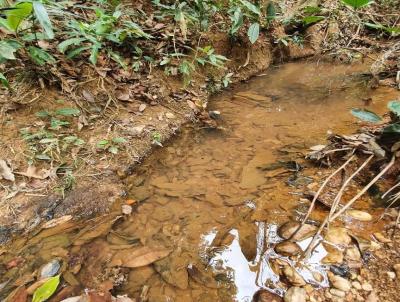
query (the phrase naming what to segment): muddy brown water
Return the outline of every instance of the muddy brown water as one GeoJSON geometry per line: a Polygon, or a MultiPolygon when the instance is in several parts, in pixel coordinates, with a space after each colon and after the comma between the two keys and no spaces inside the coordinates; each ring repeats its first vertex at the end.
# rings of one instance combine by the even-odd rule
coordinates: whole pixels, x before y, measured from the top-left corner
{"type": "MultiPolygon", "coordinates": [[[[277,233],[278,225],[290,219],[296,220],[306,209],[308,204],[301,196],[308,186],[320,180],[323,174],[303,160],[309,146],[323,143],[328,133],[350,133],[358,128],[349,110],[354,107],[366,107],[364,99],[373,98],[367,108],[383,114],[387,101],[396,98],[391,89],[381,88],[374,90],[367,88],[366,79],[361,74],[366,67],[303,62],[286,64],[216,97],[211,102],[211,109],[220,111],[219,130],[185,128],[180,135],[166,146],[157,150],[126,179],[128,194],[115,205],[109,215],[78,222],[69,221],[50,228],[39,230],[27,237],[16,238],[11,244],[0,249],[1,298],[18,286],[28,285],[35,281],[44,264],[55,259],[60,263],[64,284],[109,291],[113,287],[112,293],[127,294],[133,298],[147,297],[148,301],[251,301],[256,291],[263,288],[282,295],[288,286],[276,273],[270,265],[270,259],[291,260],[275,254],[271,248],[280,239],[277,233]],[[149,247],[145,254],[151,259],[155,253],[166,257],[151,264],[133,268],[125,268],[118,265],[130,259],[129,252],[139,246],[149,247]],[[134,200],[132,215],[123,215],[120,208],[128,200],[134,200]],[[300,171],[295,163],[305,167],[300,171]]],[[[307,281],[317,287],[327,286],[325,268],[320,261],[327,253],[322,247],[316,251],[305,267],[297,269],[307,281]],[[316,282],[312,272],[319,272],[323,277],[316,282]]],[[[146,256],[136,261],[146,263],[146,256]]],[[[300,247],[305,248],[308,242],[301,242],[300,247]]]]}

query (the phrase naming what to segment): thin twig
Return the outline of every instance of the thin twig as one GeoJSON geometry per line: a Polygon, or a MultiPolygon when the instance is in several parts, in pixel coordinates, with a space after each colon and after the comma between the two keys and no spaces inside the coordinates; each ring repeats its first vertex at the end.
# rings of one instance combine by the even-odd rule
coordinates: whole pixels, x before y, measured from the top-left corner
{"type": "Polygon", "coordinates": [[[308,246],[304,254],[305,254],[305,259],[306,259],[310,256],[312,251],[315,247],[314,246],[317,239],[322,232],[325,226],[334,220],[333,215],[335,213],[336,209],[340,202],[341,198],[342,195],[345,189],[353,178],[366,166],[373,157],[373,154],[346,180],[343,184],[334,200],[329,213],[326,217],[322,224],[320,226],[317,232],[308,246]]]}
{"type": "Polygon", "coordinates": [[[328,176],[319,189],[316,194],[315,194],[308,211],[301,224],[304,225],[305,223],[309,217],[315,206],[315,204],[319,196],[323,190],[330,180],[331,179],[339,172],[347,166],[355,157],[355,155],[352,155],[346,162],[331,174],[328,176]]]}
{"type": "Polygon", "coordinates": [[[334,215],[332,216],[331,221],[335,220],[338,217],[342,214],[356,201],[375,183],[379,180],[379,178],[383,176],[388,170],[390,168],[394,165],[395,161],[395,156],[393,156],[391,160],[379,174],[375,176],[376,177],[372,180],[354,197],[342,208],[334,215]]]}

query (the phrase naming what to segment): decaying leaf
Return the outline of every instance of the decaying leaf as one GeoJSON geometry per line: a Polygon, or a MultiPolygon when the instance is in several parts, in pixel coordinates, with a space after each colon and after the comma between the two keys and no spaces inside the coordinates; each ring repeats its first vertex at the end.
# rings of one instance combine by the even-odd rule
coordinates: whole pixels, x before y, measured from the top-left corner
{"type": "Polygon", "coordinates": [[[140,267],[148,265],[154,262],[164,258],[168,256],[172,251],[168,249],[162,248],[157,248],[141,247],[137,248],[122,250],[117,252],[113,257],[109,265],[112,266],[120,266],[132,268],[140,267]]]}
{"type": "Polygon", "coordinates": [[[114,217],[116,216],[110,217],[106,216],[99,219],[98,219],[97,223],[88,226],[84,228],[77,234],[75,239],[73,243],[73,245],[82,245],[94,239],[107,234],[110,230],[115,221],[119,219],[121,216],[114,217]]]}
{"type": "Polygon", "coordinates": [[[187,270],[188,272],[190,277],[198,283],[203,285],[209,288],[219,288],[217,281],[215,280],[211,274],[211,272],[208,272],[200,270],[197,266],[193,264],[189,264],[188,268],[187,266],[187,270]]]}
{"type": "Polygon", "coordinates": [[[48,178],[50,175],[50,171],[48,170],[43,169],[39,171],[37,167],[30,165],[25,172],[15,172],[15,174],[17,174],[25,176],[29,178],[44,179],[48,178]]]}
{"type": "Polygon", "coordinates": [[[3,179],[1,178],[11,181],[15,181],[15,177],[11,169],[4,160],[0,159],[0,179],[3,179]]]}

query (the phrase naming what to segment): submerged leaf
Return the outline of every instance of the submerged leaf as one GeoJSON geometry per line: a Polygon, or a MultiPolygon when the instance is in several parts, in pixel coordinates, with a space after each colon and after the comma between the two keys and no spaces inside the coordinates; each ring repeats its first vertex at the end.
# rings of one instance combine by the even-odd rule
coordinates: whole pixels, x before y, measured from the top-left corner
{"type": "Polygon", "coordinates": [[[363,120],[364,121],[376,123],[381,121],[383,119],[373,112],[367,110],[355,108],[351,110],[351,114],[359,119],[363,120]]]}
{"type": "Polygon", "coordinates": [[[122,250],[116,253],[113,257],[111,261],[110,266],[121,266],[131,268],[142,267],[164,258],[168,256],[172,251],[168,249],[162,248],[157,248],[141,247],[138,248],[122,250]]]}
{"type": "Polygon", "coordinates": [[[400,124],[390,124],[390,125],[384,128],[383,131],[385,133],[395,133],[400,134],[400,124]]]}
{"type": "Polygon", "coordinates": [[[57,276],[50,278],[41,286],[35,291],[33,297],[32,302],[41,302],[45,301],[53,295],[57,288],[59,284],[60,280],[60,275],[57,275],[57,276]]]}
{"type": "Polygon", "coordinates": [[[390,101],[387,106],[389,110],[396,114],[398,116],[400,116],[400,102],[393,100],[395,101],[390,101]]]}

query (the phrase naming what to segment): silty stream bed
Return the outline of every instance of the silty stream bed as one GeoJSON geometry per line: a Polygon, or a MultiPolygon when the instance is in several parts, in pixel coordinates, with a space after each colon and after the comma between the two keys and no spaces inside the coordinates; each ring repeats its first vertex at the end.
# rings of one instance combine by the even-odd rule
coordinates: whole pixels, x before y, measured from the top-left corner
{"type": "MultiPolygon", "coordinates": [[[[221,111],[218,130],[185,128],[180,135],[166,146],[157,150],[126,179],[128,194],[113,206],[110,214],[85,221],[68,221],[52,226],[48,224],[28,236],[16,238],[8,245],[0,249],[1,299],[5,298],[15,287],[24,285],[28,287],[43,275],[43,266],[62,274],[64,285],[74,296],[83,288],[114,292],[149,301],[250,301],[257,290],[263,288],[282,295],[289,285],[279,274],[281,265],[293,266],[307,282],[317,287],[327,287],[326,268],[321,261],[328,253],[321,244],[304,266],[300,267],[288,257],[277,254],[273,249],[274,245],[282,240],[277,234],[278,226],[286,221],[299,219],[310,203],[300,195],[317,184],[328,171],[316,169],[303,160],[310,146],[323,143],[328,131],[336,133],[350,133],[358,128],[348,110],[354,107],[365,107],[363,99],[373,98],[367,109],[380,113],[384,113],[386,102],[394,96],[391,90],[384,88],[369,90],[361,74],[363,66],[338,66],[322,63],[290,63],[275,69],[215,98],[211,103],[211,109],[221,111]],[[121,208],[128,200],[133,210],[131,214],[121,214],[121,208]]],[[[347,226],[360,233],[379,228],[377,224],[344,220],[347,226]]],[[[362,208],[372,207],[370,199],[366,197],[358,204],[362,208]]],[[[298,243],[304,250],[310,238],[298,243]]]]}

